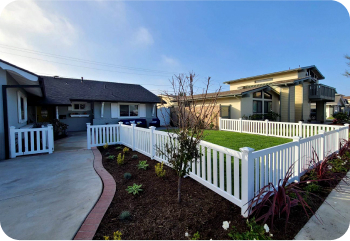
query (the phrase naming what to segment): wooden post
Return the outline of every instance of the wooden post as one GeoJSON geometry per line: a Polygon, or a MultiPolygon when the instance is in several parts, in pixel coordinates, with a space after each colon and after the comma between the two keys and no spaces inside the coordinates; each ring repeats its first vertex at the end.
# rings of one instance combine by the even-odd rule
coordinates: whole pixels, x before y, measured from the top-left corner
{"type": "MultiPolygon", "coordinates": [[[[10,158],[15,158],[16,156],[16,152],[15,135],[15,127],[13,126],[12,125],[9,129],[9,140],[10,154],[10,158]]],[[[20,139],[19,141],[21,141],[20,139]]]]}
{"type": "Polygon", "coordinates": [[[254,149],[252,148],[246,147],[244,147],[239,149],[242,153],[242,178],[242,190],[241,188],[242,194],[242,200],[241,215],[244,217],[248,217],[249,213],[248,212],[248,207],[250,203],[254,196],[254,161],[250,156],[254,149]]]}
{"type": "Polygon", "coordinates": [[[300,164],[300,141],[301,137],[297,136],[296,136],[294,137],[293,138],[293,142],[295,142],[295,152],[294,169],[294,173],[295,177],[294,180],[300,181],[301,165],[300,164]]]}
{"type": "Polygon", "coordinates": [[[154,130],[157,128],[153,126],[151,126],[150,128],[149,126],[150,132],[150,157],[153,161],[155,154],[155,149],[154,134],[154,130]]]}
{"type": "Polygon", "coordinates": [[[87,127],[87,149],[91,149],[91,138],[90,133],[91,135],[91,126],[90,128],[91,123],[86,123],[87,127]]]}
{"type": "Polygon", "coordinates": [[[48,144],[49,154],[53,153],[54,147],[54,141],[53,128],[52,124],[48,124],[48,144]]]}

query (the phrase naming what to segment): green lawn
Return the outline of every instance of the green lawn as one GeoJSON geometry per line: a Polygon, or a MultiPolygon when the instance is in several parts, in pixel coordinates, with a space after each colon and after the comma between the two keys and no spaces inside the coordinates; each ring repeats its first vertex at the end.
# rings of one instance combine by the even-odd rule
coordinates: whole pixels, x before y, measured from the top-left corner
{"type": "Polygon", "coordinates": [[[249,147],[258,150],[266,149],[266,148],[283,144],[287,143],[292,141],[292,139],[283,138],[259,135],[242,133],[232,132],[226,131],[210,130],[206,130],[204,140],[208,142],[229,148],[235,150],[239,151],[239,148],[245,147],[249,147]]]}
{"type": "Polygon", "coordinates": [[[279,145],[287,143],[292,141],[292,139],[283,138],[267,136],[251,134],[242,133],[226,131],[210,130],[205,130],[205,135],[204,140],[208,142],[229,148],[235,150],[239,151],[239,148],[248,147],[252,148],[256,150],[260,150],[279,145]]]}

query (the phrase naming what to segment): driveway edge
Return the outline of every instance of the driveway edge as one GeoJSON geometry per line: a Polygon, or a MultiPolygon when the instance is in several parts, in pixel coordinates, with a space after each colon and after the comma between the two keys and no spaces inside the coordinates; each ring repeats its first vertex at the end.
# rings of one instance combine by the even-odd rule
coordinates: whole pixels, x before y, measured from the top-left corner
{"type": "Polygon", "coordinates": [[[83,223],[77,232],[73,240],[92,240],[101,222],[103,217],[111,203],[115,194],[116,188],[116,184],[111,174],[103,167],[102,160],[102,156],[100,152],[96,147],[91,147],[92,151],[94,155],[94,163],[93,165],[96,172],[100,177],[102,181],[103,185],[103,190],[101,195],[99,199],[84,221],[83,223]]]}

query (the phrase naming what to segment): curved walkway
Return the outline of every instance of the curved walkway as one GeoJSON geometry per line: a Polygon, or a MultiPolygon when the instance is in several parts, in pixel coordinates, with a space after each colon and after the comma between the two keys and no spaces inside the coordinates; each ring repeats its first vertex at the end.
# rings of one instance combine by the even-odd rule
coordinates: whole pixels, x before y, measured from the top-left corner
{"type": "Polygon", "coordinates": [[[46,240],[55,239],[73,239],[86,217],[101,195],[102,187],[102,183],[100,178],[94,170],[93,165],[94,156],[92,150],[81,149],[77,148],[77,150],[69,151],[57,151],[51,154],[22,157],[4,161],[0,161],[0,221],[3,231],[10,237],[16,239],[42,239],[46,240]]]}

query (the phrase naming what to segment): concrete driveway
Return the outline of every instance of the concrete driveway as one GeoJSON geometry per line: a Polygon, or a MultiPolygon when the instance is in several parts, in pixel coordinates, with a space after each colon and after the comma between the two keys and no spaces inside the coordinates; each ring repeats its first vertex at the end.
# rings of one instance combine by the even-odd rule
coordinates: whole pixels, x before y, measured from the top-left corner
{"type": "MultiPolygon", "coordinates": [[[[87,215],[98,199],[102,190],[102,182],[93,167],[93,161],[94,157],[91,150],[81,149],[84,147],[75,145],[72,151],[57,150],[55,145],[55,153],[49,154],[33,156],[19,157],[10,160],[0,161],[0,221],[3,231],[10,237],[16,239],[72,239],[87,215]]],[[[60,146],[66,145],[73,147],[68,143],[72,140],[69,137],[61,140],[60,146]]]]}

